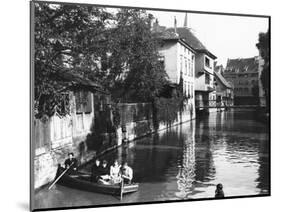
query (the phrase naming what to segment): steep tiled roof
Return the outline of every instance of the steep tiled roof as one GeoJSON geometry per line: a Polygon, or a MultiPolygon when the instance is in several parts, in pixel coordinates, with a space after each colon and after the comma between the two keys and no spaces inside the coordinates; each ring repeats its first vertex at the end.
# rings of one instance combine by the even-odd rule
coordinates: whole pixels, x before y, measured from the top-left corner
{"type": "Polygon", "coordinates": [[[191,30],[191,28],[183,27],[177,27],[176,30],[176,34],[175,32],[175,28],[167,28],[159,25],[157,20],[157,23],[154,23],[154,24],[152,29],[153,33],[157,34],[158,36],[159,37],[165,40],[174,39],[180,38],[182,40],[192,48],[198,52],[203,52],[210,56],[211,58],[216,59],[217,57],[210,52],[194,34],[191,30]]]}
{"type": "Polygon", "coordinates": [[[217,79],[225,86],[228,88],[232,88],[231,84],[219,73],[215,71],[214,73],[216,78],[217,79]]]}
{"type": "Polygon", "coordinates": [[[250,58],[244,58],[232,59],[228,59],[226,67],[225,72],[235,72],[239,73],[244,72],[258,72],[258,61],[255,56],[250,58]]]}
{"type": "Polygon", "coordinates": [[[189,49],[193,52],[195,52],[195,49],[183,39],[181,38],[180,37],[178,34],[173,31],[163,30],[165,31],[161,31],[153,32],[157,37],[166,41],[173,40],[181,43],[186,46],[188,46],[189,49]]]}
{"type": "MultiPolygon", "coordinates": [[[[194,49],[198,51],[199,52],[201,51],[206,53],[211,57],[215,59],[216,59],[216,56],[211,53],[203,44],[194,34],[191,30],[190,28],[182,27],[177,27],[176,29],[177,33],[181,39],[182,38],[187,43],[194,49]]],[[[167,31],[171,31],[170,32],[174,31],[174,28],[168,28],[167,31]]]]}
{"type": "MultiPolygon", "coordinates": [[[[207,50],[207,49],[197,37],[193,34],[189,28],[181,27],[177,27],[176,30],[180,37],[184,39],[188,43],[195,49],[198,50],[207,50]]],[[[168,28],[167,31],[174,31],[174,28],[168,28]]]]}
{"type": "Polygon", "coordinates": [[[174,33],[174,31],[170,31],[164,30],[162,31],[154,32],[154,34],[155,34],[160,38],[165,40],[174,39],[178,39],[180,38],[178,34],[174,33]]]}

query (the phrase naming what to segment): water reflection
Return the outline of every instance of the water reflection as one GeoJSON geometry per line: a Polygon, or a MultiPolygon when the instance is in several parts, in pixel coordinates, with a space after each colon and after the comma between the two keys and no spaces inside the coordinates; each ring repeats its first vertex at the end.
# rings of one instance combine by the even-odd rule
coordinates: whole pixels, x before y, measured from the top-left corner
{"type": "MultiPolygon", "coordinates": [[[[268,128],[263,124],[254,120],[255,114],[253,111],[233,111],[217,113],[211,113],[208,117],[173,127],[165,131],[162,131],[155,135],[134,141],[124,148],[119,148],[105,155],[100,159],[107,159],[111,164],[116,157],[121,162],[126,160],[134,171],[134,180],[140,183],[139,192],[125,197],[121,202],[142,202],[159,201],[179,199],[213,198],[216,184],[221,182],[224,186],[224,191],[226,196],[237,196],[265,194],[269,192],[269,135],[268,128]]],[[[63,187],[59,187],[51,193],[45,190],[38,192],[36,196],[37,204],[43,207],[56,207],[74,205],[96,205],[112,203],[121,203],[115,197],[75,190],[63,187]]],[[[90,166],[85,169],[91,170],[90,166]]]]}
{"type": "Polygon", "coordinates": [[[183,125],[180,126],[180,130],[178,134],[182,135],[183,139],[182,154],[181,160],[180,160],[178,165],[179,169],[178,173],[176,177],[177,179],[177,183],[179,192],[176,192],[176,196],[184,199],[188,197],[188,194],[192,192],[192,188],[195,178],[195,130],[194,121],[184,125],[185,130],[185,134],[181,133],[183,132],[183,125]]]}

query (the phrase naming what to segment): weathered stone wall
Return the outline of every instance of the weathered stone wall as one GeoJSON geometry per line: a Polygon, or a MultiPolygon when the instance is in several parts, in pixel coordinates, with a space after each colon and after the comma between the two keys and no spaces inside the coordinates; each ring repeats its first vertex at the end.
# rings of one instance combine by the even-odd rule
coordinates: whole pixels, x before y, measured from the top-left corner
{"type": "Polygon", "coordinates": [[[120,104],[117,104],[120,112],[121,124],[121,130],[122,136],[121,136],[123,140],[133,140],[139,137],[141,137],[153,131],[152,109],[152,105],[148,103],[132,103],[130,104],[124,103],[120,104]]]}
{"type": "Polygon", "coordinates": [[[183,113],[178,112],[178,116],[176,120],[169,124],[164,121],[159,122],[157,130],[155,129],[153,124],[152,109],[152,104],[119,104],[120,112],[121,112],[122,138],[129,141],[146,135],[154,132],[163,130],[175,125],[195,119],[195,107],[191,101],[186,104],[183,113]]]}
{"type": "MultiPolygon", "coordinates": [[[[35,145],[34,170],[34,185],[35,189],[52,181],[55,176],[58,163],[63,163],[69,152],[73,152],[81,164],[91,159],[95,155],[95,151],[88,150],[86,139],[87,135],[91,132],[94,116],[94,110],[88,113],[76,113],[75,106],[75,97],[72,92],[71,97],[71,115],[61,117],[56,114],[50,118],[46,117],[34,120],[34,134],[33,141],[35,145]]],[[[91,93],[90,96],[91,105],[93,108],[93,96],[91,93]]]]}
{"type": "Polygon", "coordinates": [[[190,112],[190,104],[186,104],[186,109],[182,114],[178,113],[178,118],[174,122],[169,124],[160,121],[158,128],[154,130],[152,114],[152,104],[139,103],[137,104],[118,104],[121,118],[121,126],[113,133],[103,133],[99,139],[102,139],[97,152],[91,148],[91,144],[97,142],[96,138],[89,136],[93,134],[94,112],[86,114],[80,114],[72,113],[71,116],[63,117],[54,116],[47,120],[35,120],[34,126],[35,128],[35,136],[34,143],[40,141],[40,145],[37,145],[34,161],[34,172],[35,189],[52,181],[55,176],[58,163],[63,163],[69,152],[73,152],[81,165],[91,160],[96,154],[101,154],[120,145],[124,142],[127,142],[146,135],[153,132],[163,130],[168,127],[188,121],[195,118],[195,114],[194,107],[192,107],[193,113],[190,112]]]}

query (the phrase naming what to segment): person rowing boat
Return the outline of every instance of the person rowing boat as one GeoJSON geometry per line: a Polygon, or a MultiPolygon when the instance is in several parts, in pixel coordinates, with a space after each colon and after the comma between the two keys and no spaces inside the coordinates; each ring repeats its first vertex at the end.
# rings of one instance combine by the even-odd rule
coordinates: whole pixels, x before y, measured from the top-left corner
{"type": "Polygon", "coordinates": [[[64,165],[65,163],[65,169],[69,169],[68,172],[70,174],[75,174],[75,173],[77,170],[78,166],[78,162],[76,158],[75,159],[74,154],[75,153],[71,152],[69,153],[68,154],[68,158],[66,159],[64,165]]]}
{"type": "Polygon", "coordinates": [[[56,178],[54,180],[54,182],[50,185],[48,189],[50,190],[63,176],[68,174],[72,175],[77,173],[77,171],[78,163],[76,158],[74,158],[74,153],[70,152],[72,153],[68,153],[68,158],[65,160],[64,165],[64,169],[59,163],[58,168],[58,170],[59,172],[59,169],[63,169],[63,171],[59,174],[57,171],[56,178]]]}

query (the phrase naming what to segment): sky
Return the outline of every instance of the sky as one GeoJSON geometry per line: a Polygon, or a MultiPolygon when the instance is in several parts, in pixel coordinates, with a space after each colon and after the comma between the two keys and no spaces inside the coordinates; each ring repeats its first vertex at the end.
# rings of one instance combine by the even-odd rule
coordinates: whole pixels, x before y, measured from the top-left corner
{"type": "MultiPolygon", "coordinates": [[[[221,15],[206,14],[188,13],[188,27],[192,28],[194,33],[210,52],[217,56],[218,64],[226,65],[227,59],[240,58],[246,58],[256,56],[259,54],[255,44],[258,42],[258,34],[261,32],[267,32],[269,24],[267,18],[221,15]]],[[[184,12],[146,11],[152,14],[158,19],[160,25],[168,27],[174,27],[174,17],[176,17],[178,27],[182,27],[184,22],[185,14],[184,12]]]]}
{"type": "MultiPolygon", "coordinates": [[[[192,29],[193,32],[211,53],[217,56],[217,61],[219,65],[222,64],[225,68],[227,59],[246,58],[258,56],[258,50],[255,45],[258,41],[258,36],[260,32],[266,32],[269,26],[269,22],[268,18],[260,17],[254,17],[227,15],[204,14],[194,13],[188,13],[188,27],[192,29]]],[[[165,11],[147,10],[147,12],[153,14],[154,17],[158,19],[160,26],[174,27],[174,19],[176,18],[178,27],[183,27],[186,12],[173,12],[165,11]]],[[[114,13],[117,12],[116,8],[112,8],[108,7],[106,11],[114,13]]]]}

